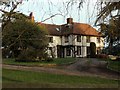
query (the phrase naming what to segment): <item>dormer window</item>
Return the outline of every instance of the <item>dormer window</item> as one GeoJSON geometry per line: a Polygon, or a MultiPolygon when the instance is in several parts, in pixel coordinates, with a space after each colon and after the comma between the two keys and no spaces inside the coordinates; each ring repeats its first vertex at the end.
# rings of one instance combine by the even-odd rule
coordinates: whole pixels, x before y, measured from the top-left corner
{"type": "Polygon", "coordinates": [[[81,42],[81,35],[77,35],[77,42],[81,42]]]}
{"type": "Polygon", "coordinates": [[[60,29],[58,28],[55,29],[58,31],[60,31],[60,29]]]}

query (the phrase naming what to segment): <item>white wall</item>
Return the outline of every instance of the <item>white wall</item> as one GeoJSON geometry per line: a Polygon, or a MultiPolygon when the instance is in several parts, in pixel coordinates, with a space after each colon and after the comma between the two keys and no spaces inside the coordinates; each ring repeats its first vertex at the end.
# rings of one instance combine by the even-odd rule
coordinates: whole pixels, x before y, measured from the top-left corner
{"type": "MultiPolygon", "coordinates": [[[[65,36],[62,36],[62,40],[60,36],[50,36],[53,37],[53,43],[49,43],[49,47],[53,47],[53,48],[55,51],[55,56],[57,59],[57,45],[62,45],[63,46],[70,45],[81,46],[81,55],[78,57],[86,57],[87,55],[87,47],[90,47],[90,43],[87,43],[86,40],[86,36],[81,36],[81,42],[77,42],[77,35],[69,35],[68,40],[67,44],[66,42],[65,44],[65,36]]],[[[92,36],[90,38],[90,42],[94,42],[96,45],[96,47],[101,47],[101,50],[104,46],[104,40],[101,36],[100,40],[101,38],[100,43],[98,43],[97,38],[98,37],[92,36]]]]}
{"type": "MultiPolygon", "coordinates": [[[[53,37],[53,43],[49,43],[48,47],[52,47],[53,52],[54,50],[55,58],[57,58],[57,45],[61,45],[61,40],[60,36],[53,36],[49,35],[48,37],[53,37]]],[[[52,52],[48,51],[48,55],[49,54],[52,52]]]]}
{"type": "Polygon", "coordinates": [[[61,45],[61,40],[60,36],[50,36],[50,35],[47,37],[53,37],[53,43],[49,43],[49,47],[52,47],[57,45],[61,45]]]}
{"type": "MultiPolygon", "coordinates": [[[[62,36],[62,44],[63,46],[68,45],[82,46],[81,47],[81,54],[83,54],[78,56],[80,57],[86,57],[87,55],[87,47],[90,47],[90,43],[87,43],[86,40],[86,36],[81,36],[81,42],[77,42],[77,35],[69,35],[69,42],[65,43],[65,38],[66,37],[62,36]]],[[[97,39],[98,38],[94,36],[90,36],[90,42],[94,42],[96,45],[96,47],[101,47],[101,50],[104,46],[104,38],[101,37],[100,39],[100,43],[98,43],[97,39]]]]}

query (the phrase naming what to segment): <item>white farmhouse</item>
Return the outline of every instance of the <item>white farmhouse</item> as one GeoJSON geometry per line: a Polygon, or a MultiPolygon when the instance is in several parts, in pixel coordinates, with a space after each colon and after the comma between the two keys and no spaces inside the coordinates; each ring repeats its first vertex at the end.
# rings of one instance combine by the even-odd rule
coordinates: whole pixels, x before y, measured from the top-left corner
{"type": "Polygon", "coordinates": [[[41,23],[39,24],[45,27],[49,34],[48,37],[49,37],[49,41],[48,52],[51,57],[54,56],[56,58],[61,57],[65,58],[63,57],[85,57],[90,54],[90,43],[93,42],[95,43],[97,48],[96,50],[96,54],[101,53],[99,52],[103,49],[104,45],[104,40],[101,34],[95,29],[89,25],[88,24],[80,23],[73,22],[73,19],[71,18],[67,18],[67,23],[62,25],[47,24],[41,23]]]}

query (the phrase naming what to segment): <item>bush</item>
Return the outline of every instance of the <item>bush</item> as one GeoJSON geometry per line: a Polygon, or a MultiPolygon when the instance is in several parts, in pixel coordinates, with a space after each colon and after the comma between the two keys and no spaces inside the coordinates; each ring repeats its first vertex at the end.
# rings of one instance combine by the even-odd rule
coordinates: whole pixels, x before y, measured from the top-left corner
{"type": "Polygon", "coordinates": [[[26,49],[22,51],[21,52],[16,60],[16,61],[23,62],[32,62],[39,61],[39,59],[38,59],[36,54],[37,52],[33,49],[35,48],[28,48],[30,49],[26,49]]]}
{"type": "Polygon", "coordinates": [[[98,54],[97,53],[96,58],[102,58],[107,59],[108,57],[108,55],[106,54],[98,54]]]}
{"type": "Polygon", "coordinates": [[[118,61],[120,61],[120,56],[119,56],[115,59],[118,61]]]}
{"type": "Polygon", "coordinates": [[[49,61],[47,62],[53,61],[52,58],[49,58],[47,53],[46,53],[41,50],[41,51],[38,49],[31,47],[30,47],[26,49],[21,51],[21,52],[16,60],[16,61],[21,62],[34,62],[45,61],[49,61]]]}
{"type": "Polygon", "coordinates": [[[53,61],[53,58],[46,58],[46,61],[49,62],[53,61]]]}

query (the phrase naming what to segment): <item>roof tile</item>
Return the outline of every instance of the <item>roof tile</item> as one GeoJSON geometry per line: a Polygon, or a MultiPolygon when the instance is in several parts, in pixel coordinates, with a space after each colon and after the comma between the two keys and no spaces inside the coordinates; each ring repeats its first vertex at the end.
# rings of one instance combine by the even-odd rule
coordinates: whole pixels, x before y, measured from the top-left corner
{"type": "Polygon", "coordinates": [[[69,24],[58,25],[52,24],[38,23],[43,26],[47,29],[49,34],[52,35],[58,35],[56,36],[61,35],[70,34],[74,34],[79,35],[77,34],[81,35],[85,35],[88,36],[86,35],[93,36],[103,36],[99,33],[101,32],[99,32],[94,28],[88,24],[80,23],[73,22],[75,23],[71,24],[67,25],[69,24]],[[61,28],[61,32],[60,30],[61,28]]]}

